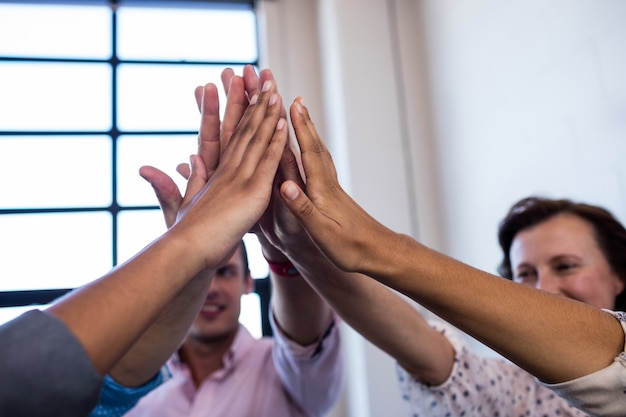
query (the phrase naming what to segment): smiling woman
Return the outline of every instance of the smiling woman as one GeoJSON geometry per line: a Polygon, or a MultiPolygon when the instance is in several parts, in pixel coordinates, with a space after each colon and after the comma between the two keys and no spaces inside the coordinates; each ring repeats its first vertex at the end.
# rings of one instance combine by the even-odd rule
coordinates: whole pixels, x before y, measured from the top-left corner
{"type": "MultiPolygon", "coordinates": [[[[137,175],[140,165],[152,165],[161,168],[182,183],[183,179],[175,173],[176,164],[186,161],[195,148],[198,114],[193,95],[194,87],[210,81],[219,82],[219,74],[226,65],[238,70],[245,64],[256,64],[258,60],[256,14],[251,1],[131,2],[83,1],[55,5],[54,1],[4,2],[0,3],[0,149],[0,229],[2,233],[0,244],[0,276],[14,278],[0,280],[0,296],[24,290],[25,298],[9,297],[18,305],[42,302],[43,290],[73,288],[84,284],[130,257],[165,229],[152,188],[137,175]]],[[[251,294],[251,321],[260,333],[258,299],[251,294]]],[[[0,309],[0,323],[22,312],[21,308],[0,309]]],[[[255,278],[267,277],[267,270],[259,269],[255,278]]],[[[260,251],[250,250],[250,256],[262,259],[260,251]]]]}

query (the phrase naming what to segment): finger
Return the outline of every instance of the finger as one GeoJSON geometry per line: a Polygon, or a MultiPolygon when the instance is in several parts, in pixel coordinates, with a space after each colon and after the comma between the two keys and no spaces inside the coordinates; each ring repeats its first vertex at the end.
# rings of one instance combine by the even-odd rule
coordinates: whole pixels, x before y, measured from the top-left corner
{"type": "MultiPolygon", "coordinates": [[[[257,169],[262,172],[272,172],[274,177],[277,170],[278,165],[282,157],[288,135],[288,128],[286,119],[280,118],[276,124],[274,132],[268,145],[264,152],[264,155],[259,164],[257,169]]],[[[278,103],[273,105],[277,107],[278,103]]]]}
{"type": "Polygon", "coordinates": [[[301,237],[302,226],[286,206],[280,194],[280,190],[281,184],[286,181],[291,181],[298,185],[301,189],[305,189],[305,185],[300,174],[298,164],[294,155],[287,147],[283,152],[279,166],[279,172],[276,176],[270,206],[272,209],[272,221],[270,226],[273,233],[278,233],[282,240],[292,236],[300,236],[297,240],[301,241],[301,237]]]}
{"type": "MultiPolygon", "coordinates": [[[[232,152],[238,156],[234,157],[239,160],[243,157],[244,153],[248,156],[246,165],[242,163],[240,169],[247,170],[255,170],[258,162],[268,146],[272,138],[280,117],[281,98],[278,94],[274,92],[274,84],[268,81],[263,87],[262,91],[255,103],[253,96],[253,101],[244,120],[231,140],[232,148],[232,152]]],[[[282,150],[277,156],[279,161],[282,154],[282,150]]]]}
{"type": "Polygon", "coordinates": [[[317,132],[304,105],[302,100],[298,97],[293,103],[290,109],[291,120],[300,150],[302,163],[307,180],[311,176],[319,180],[330,181],[336,180],[336,171],[329,152],[317,132]]]}
{"type": "Polygon", "coordinates": [[[221,139],[222,143],[222,148],[223,150],[231,139],[233,133],[239,124],[248,106],[248,101],[245,90],[243,78],[238,76],[232,76],[230,80],[229,92],[227,96],[227,102],[224,115],[224,119],[222,125],[221,139]]]}
{"type": "Polygon", "coordinates": [[[202,97],[204,88],[203,86],[197,86],[194,91],[194,94],[196,102],[198,109],[199,112],[201,112],[202,101],[202,97]]]}
{"type": "Polygon", "coordinates": [[[230,94],[229,93],[229,90],[231,79],[235,74],[232,68],[226,68],[222,71],[221,76],[222,85],[223,87],[226,95],[230,94]]]}
{"type": "Polygon", "coordinates": [[[284,150],[281,159],[279,167],[280,176],[281,184],[283,180],[284,181],[289,180],[296,182],[301,188],[304,188],[304,182],[300,166],[296,157],[293,151],[287,146],[284,150]]]}
{"type": "Polygon", "coordinates": [[[272,138],[267,142],[263,139],[255,140],[250,142],[251,150],[246,153],[240,169],[244,172],[247,170],[254,170],[252,177],[258,188],[268,186],[268,192],[271,195],[273,187],[273,180],[276,175],[283,150],[288,136],[287,119],[280,118],[274,126],[274,130],[269,136],[272,138]],[[266,143],[265,147],[261,144],[266,143]]]}
{"type": "Polygon", "coordinates": [[[149,166],[142,166],[139,171],[140,176],[146,180],[152,186],[164,216],[166,225],[168,228],[172,226],[176,220],[177,213],[179,208],[182,203],[182,197],[178,188],[173,180],[165,173],[156,168],[149,166]]]}
{"type": "Polygon", "coordinates": [[[263,69],[259,74],[258,79],[258,83],[262,86],[267,81],[271,81],[275,83],[275,79],[272,71],[268,69],[263,69]]]}
{"type": "Polygon", "coordinates": [[[210,83],[205,85],[202,91],[201,106],[201,119],[198,137],[198,154],[207,170],[210,176],[215,170],[219,162],[220,152],[220,125],[219,98],[217,88],[214,84],[210,83]]]}
{"type": "Polygon", "coordinates": [[[243,71],[243,77],[247,98],[250,99],[254,95],[260,93],[260,85],[266,80],[259,80],[259,76],[256,72],[254,66],[248,64],[244,66],[243,71]]]}
{"type": "Polygon", "coordinates": [[[280,193],[284,203],[293,215],[298,221],[307,231],[313,240],[316,241],[322,237],[326,232],[328,219],[323,215],[308,197],[296,183],[292,181],[285,181],[280,188],[280,193]]]}
{"type": "Polygon", "coordinates": [[[191,174],[191,168],[189,163],[182,163],[178,165],[177,164],[176,171],[188,181],[191,174]]]}
{"type": "MultiPolygon", "coordinates": [[[[258,81],[259,85],[263,85],[267,81],[271,81],[275,84],[276,84],[275,79],[273,73],[270,69],[262,69],[258,77],[258,81]]],[[[283,108],[281,115],[281,117],[287,118],[286,117],[286,110],[283,108]]]]}
{"type": "Polygon", "coordinates": [[[186,202],[193,198],[202,188],[207,182],[209,178],[207,174],[207,170],[202,159],[197,155],[191,155],[190,158],[191,173],[186,187],[185,194],[183,198],[183,202],[186,202]]]}

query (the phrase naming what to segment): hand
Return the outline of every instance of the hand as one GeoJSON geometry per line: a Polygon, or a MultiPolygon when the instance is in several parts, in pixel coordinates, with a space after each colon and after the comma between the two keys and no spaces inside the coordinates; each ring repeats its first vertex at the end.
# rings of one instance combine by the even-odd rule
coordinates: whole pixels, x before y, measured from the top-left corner
{"type": "MultiPolygon", "coordinates": [[[[198,154],[204,166],[207,180],[217,168],[220,154],[220,136],[219,101],[218,92],[215,84],[207,84],[203,87],[196,87],[195,96],[201,115],[201,120],[198,138],[198,154]]],[[[175,183],[167,174],[152,166],[142,166],[139,172],[142,177],[152,185],[165,218],[166,226],[170,227],[175,223],[180,206],[192,198],[197,190],[191,191],[188,184],[184,199],[175,183]]],[[[190,179],[190,168],[188,164],[180,164],[177,169],[186,179],[190,179]]]]}
{"type": "Polygon", "coordinates": [[[287,140],[286,120],[280,117],[281,99],[274,89],[274,83],[267,81],[259,96],[253,96],[242,119],[223,152],[215,173],[209,178],[202,159],[198,156],[192,156],[191,173],[186,193],[192,197],[180,205],[177,221],[172,229],[191,233],[185,239],[192,242],[191,248],[201,248],[205,261],[210,266],[222,261],[267,208],[270,198],[273,181],[287,140]]]}
{"type": "MultiPolygon", "coordinates": [[[[220,126],[219,113],[219,100],[217,90],[213,84],[207,84],[204,88],[198,85],[194,92],[196,103],[201,114],[201,122],[198,141],[198,154],[208,167],[216,167],[219,159],[220,151],[224,149],[242,118],[249,104],[249,98],[259,93],[259,82],[275,81],[269,69],[262,71],[260,77],[256,75],[254,68],[250,65],[245,65],[243,77],[236,76],[231,68],[224,69],[221,75],[222,84],[227,97],[224,119],[220,126]]],[[[145,166],[144,172],[150,176],[149,182],[156,180],[160,183],[164,181],[160,172],[154,176],[154,168],[145,166]]],[[[182,163],[177,166],[177,170],[185,179],[189,179],[191,170],[188,163],[182,163]]],[[[158,189],[157,194],[162,191],[167,206],[175,204],[174,197],[164,189],[158,189]]],[[[280,116],[286,118],[284,114],[280,116]]]]}
{"type": "MultiPolygon", "coordinates": [[[[269,69],[262,70],[258,76],[252,64],[244,66],[242,77],[236,76],[231,68],[227,68],[222,71],[221,78],[222,84],[227,97],[227,103],[225,111],[224,120],[222,124],[221,135],[222,146],[224,146],[229,140],[240,121],[249,103],[249,99],[260,92],[260,85],[262,85],[267,81],[275,82],[273,75],[269,69]]],[[[286,118],[286,114],[283,112],[280,117],[286,118]]]]}
{"type": "MultiPolygon", "coordinates": [[[[251,230],[259,239],[265,258],[275,262],[283,262],[289,260],[285,254],[302,250],[317,250],[302,227],[283,202],[278,189],[280,184],[287,179],[293,180],[301,186],[305,186],[300,174],[299,161],[290,149],[286,148],[281,161],[277,177],[275,191],[268,208],[257,224],[251,230]]],[[[246,65],[243,70],[243,89],[231,68],[224,70],[221,77],[224,89],[228,97],[227,114],[231,116],[225,117],[222,127],[222,143],[228,139],[230,133],[234,128],[240,117],[241,109],[248,102],[244,99],[258,93],[259,86],[268,80],[274,81],[274,76],[270,70],[264,69],[257,75],[252,65],[246,65]]],[[[284,106],[280,116],[287,118],[284,106]]]]}
{"type": "MultiPolygon", "coordinates": [[[[221,153],[225,148],[247,109],[251,97],[259,93],[259,82],[273,81],[273,77],[270,71],[266,70],[261,72],[261,77],[257,77],[252,66],[248,64],[244,69],[244,77],[235,76],[231,68],[223,70],[221,78],[227,95],[227,101],[223,123],[220,122],[219,99],[217,87],[212,83],[197,87],[194,92],[195,100],[201,115],[201,119],[198,137],[198,148],[197,152],[205,166],[208,180],[217,167],[221,153]]],[[[186,192],[184,199],[175,183],[167,174],[152,166],[142,166],[139,172],[142,177],[152,185],[161,208],[168,228],[174,224],[180,206],[194,194],[186,192]]],[[[177,166],[177,171],[188,181],[192,172],[189,163],[182,163],[177,166]]]]}
{"type": "Polygon", "coordinates": [[[365,263],[370,260],[374,253],[384,249],[381,239],[386,236],[392,238],[396,235],[374,219],[366,212],[343,190],[338,181],[335,167],[330,154],[319,136],[301,99],[297,98],[290,108],[291,121],[300,147],[303,167],[306,177],[306,194],[301,184],[289,179],[282,184],[280,191],[286,205],[306,230],[317,246],[335,265],[344,270],[368,273],[365,263]]]}

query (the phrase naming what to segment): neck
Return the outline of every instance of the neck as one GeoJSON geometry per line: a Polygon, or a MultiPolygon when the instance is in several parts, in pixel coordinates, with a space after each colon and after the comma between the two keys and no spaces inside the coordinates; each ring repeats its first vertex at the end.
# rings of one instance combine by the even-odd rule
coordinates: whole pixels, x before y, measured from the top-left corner
{"type": "Polygon", "coordinates": [[[189,336],[185,341],[179,350],[180,360],[189,367],[195,386],[199,387],[203,381],[215,372],[223,367],[223,357],[229,350],[234,340],[236,333],[227,337],[216,339],[205,339],[189,336]]]}

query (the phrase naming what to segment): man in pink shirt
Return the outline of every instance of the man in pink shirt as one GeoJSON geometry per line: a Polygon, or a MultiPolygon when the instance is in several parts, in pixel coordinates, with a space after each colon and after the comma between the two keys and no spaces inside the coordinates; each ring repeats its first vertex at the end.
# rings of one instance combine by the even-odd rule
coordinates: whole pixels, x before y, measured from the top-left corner
{"type": "MultiPolygon", "coordinates": [[[[128,413],[126,417],[149,416],[175,417],[184,416],[265,416],[269,417],[294,416],[322,416],[329,410],[337,398],[341,388],[341,365],[339,335],[335,319],[327,307],[320,310],[319,320],[300,317],[305,325],[314,322],[322,332],[311,332],[311,339],[299,342],[279,328],[275,322],[282,319],[275,308],[273,321],[274,338],[255,339],[238,321],[240,296],[252,290],[253,280],[248,272],[243,243],[227,264],[217,272],[213,279],[205,305],[192,326],[188,336],[178,353],[168,364],[173,377],[146,396],[128,413]]],[[[298,290],[292,291],[287,286],[299,287],[303,278],[298,276],[281,277],[271,272],[273,284],[286,289],[282,294],[293,293],[304,305],[300,310],[309,310],[305,297],[298,298],[298,290]],[[290,280],[286,286],[279,282],[290,280]]],[[[273,305],[281,295],[274,295],[273,305]]]]}
{"type": "MultiPolygon", "coordinates": [[[[320,274],[329,277],[343,273],[329,262],[307,238],[289,243],[290,257],[280,251],[269,241],[288,235],[280,232],[282,228],[295,226],[294,220],[279,199],[274,199],[254,230],[258,237],[269,265],[272,290],[270,321],[274,334],[273,338],[256,339],[238,322],[241,296],[252,291],[253,287],[243,243],[226,264],[215,273],[203,309],[195,320],[184,343],[168,364],[173,378],[143,398],[125,417],[152,416],[173,417],[192,416],[265,417],[322,416],[328,412],[340,394],[343,377],[343,366],[337,317],[330,308],[307,283],[305,277],[320,274]]],[[[226,112],[219,131],[220,141],[228,141],[228,134],[234,130],[251,98],[259,91],[259,84],[274,79],[269,71],[262,71],[259,78],[249,65],[241,78],[228,69],[223,73],[222,80],[228,95],[226,112]]],[[[173,182],[163,173],[151,167],[143,167],[141,173],[154,187],[168,224],[175,220],[179,199],[173,182]]],[[[210,128],[218,122],[202,118],[200,132],[200,157],[209,159],[214,155],[203,155],[203,142],[211,139],[210,128]]],[[[286,152],[281,175],[293,179],[300,177],[291,152],[286,152]]],[[[195,91],[199,105],[218,104],[203,102],[202,88],[195,91]]],[[[183,167],[181,173],[188,176],[188,167],[183,167]]]]}

